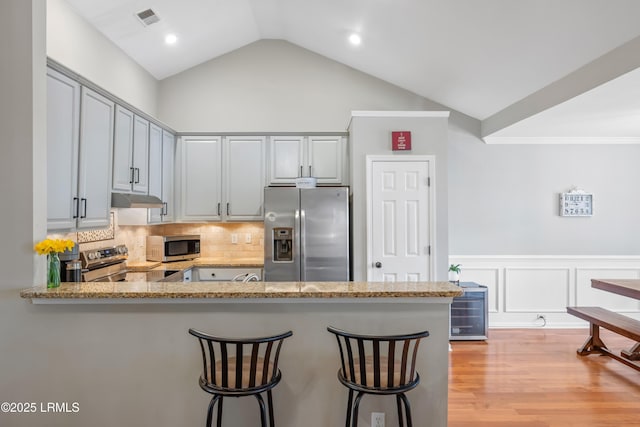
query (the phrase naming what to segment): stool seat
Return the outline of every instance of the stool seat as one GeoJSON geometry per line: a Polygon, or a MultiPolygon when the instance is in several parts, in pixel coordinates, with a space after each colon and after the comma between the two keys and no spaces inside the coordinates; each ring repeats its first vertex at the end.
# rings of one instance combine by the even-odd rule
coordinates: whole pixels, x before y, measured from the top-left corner
{"type": "Polygon", "coordinates": [[[293,335],[291,331],[274,336],[242,339],[238,338],[223,338],[210,335],[190,328],[189,333],[199,339],[203,363],[203,371],[199,379],[199,384],[202,389],[213,395],[208,408],[206,426],[212,426],[214,408],[217,402],[217,426],[221,427],[223,398],[227,396],[234,397],[248,396],[252,395],[256,397],[260,406],[261,426],[267,427],[267,411],[269,420],[269,426],[275,426],[271,390],[281,381],[281,373],[278,367],[279,355],[283,340],[293,335]],[[267,403],[266,408],[261,393],[267,393],[267,403]]]}
{"type": "Polygon", "coordinates": [[[400,427],[404,427],[405,418],[408,426],[412,427],[412,422],[409,402],[404,393],[418,386],[421,378],[415,368],[418,349],[421,339],[429,336],[429,331],[400,335],[365,335],[348,332],[330,326],[326,329],[337,337],[341,363],[337,374],[339,381],[349,389],[346,423],[347,427],[358,425],[358,410],[360,401],[364,394],[385,395],[396,395],[399,423],[400,427]],[[358,393],[354,401],[354,392],[358,393]]]}

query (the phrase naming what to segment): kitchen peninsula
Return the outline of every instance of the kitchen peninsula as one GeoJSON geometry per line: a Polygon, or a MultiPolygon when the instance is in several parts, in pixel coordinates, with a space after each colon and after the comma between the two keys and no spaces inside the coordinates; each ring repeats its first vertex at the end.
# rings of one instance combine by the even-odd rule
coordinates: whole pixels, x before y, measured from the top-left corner
{"type": "MultiPolygon", "coordinates": [[[[122,341],[123,355],[133,369],[126,374],[125,389],[144,387],[143,397],[136,397],[138,411],[157,411],[157,401],[161,400],[181,414],[181,425],[198,425],[203,423],[207,400],[196,383],[201,363],[198,345],[187,333],[189,327],[223,336],[249,337],[293,330],[294,336],[284,344],[281,357],[282,382],[274,392],[275,409],[278,425],[320,427],[343,424],[346,411],[346,392],[336,377],[340,357],[335,340],[325,329],[329,325],[359,333],[390,334],[429,330],[430,334],[420,346],[417,369],[421,376],[421,384],[409,394],[415,424],[427,427],[445,427],[447,423],[449,307],[453,297],[461,295],[463,290],[447,282],[194,282],[190,283],[131,282],[127,283],[91,283],[65,284],[54,290],[38,287],[22,290],[21,297],[33,301],[30,311],[74,311],[80,317],[88,315],[106,316],[122,334],[110,341],[122,341]],[[171,400],[167,402],[167,383],[170,388],[171,400]]],[[[235,427],[247,427],[258,424],[257,411],[245,410],[256,402],[244,399],[232,399],[225,407],[225,417],[233,417],[235,427]]],[[[396,410],[394,399],[370,396],[363,399],[360,410],[363,424],[370,416],[370,412],[385,412],[393,424],[396,410]]],[[[113,369],[108,363],[100,367],[101,371],[113,369]]],[[[109,372],[101,372],[102,377],[110,378],[109,372]]]]}

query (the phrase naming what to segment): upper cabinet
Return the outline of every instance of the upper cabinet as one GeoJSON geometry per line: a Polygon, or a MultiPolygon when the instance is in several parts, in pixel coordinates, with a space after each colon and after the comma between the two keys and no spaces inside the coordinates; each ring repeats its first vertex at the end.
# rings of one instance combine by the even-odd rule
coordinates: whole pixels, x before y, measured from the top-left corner
{"type": "Polygon", "coordinates": [[[78,193],[79,198],[78,221],[77,228],[104,228],[110,225],[110,216],[111,194],[110,189],[111,167],[111,157],[113,138],[115,104],[105,97],[83,86],[82,91],[80,133],[79,178],[78,193]]]}
{"type": "Polygon", "coordinates": [[[221,189],[222,177],[222,145],[220,137],[205,136],[201,137],[195,136],[182,137],[181,166],[181,219],[189,221],[210,220],[222,220],[222,193],[221,189]]]}
{"type": "Polygon", "coordinates": [[[48,196],[47,219],[48,230],[69,230],[108,227],[110,220],[110,200],[111,154],[115,106],[112,101],[53,70],[47,69],[47,190],[48,196]]]}
{"type": "MultiPolygon", "coordinates": [[[[67,231],[108,227],[110,223],[111,197],[112,191],[155,195],[163,201],[163,209],[152,210],[140,220],[137,215],[132,215],[132,224],[174,221],[174,164],[176,144],[174,135],[144,117],[144,113],[136,113],[114,102],[115,97],[96,92],[56,69],[47,67],[47,227],[49,231],[67,231]]],[[[122,224],[127,222],[122,214],[122,224]]]]}
{"type": "Polygon", "coordinates": [[[344,156],[346,149],[345,138],[338,136],[309,136],[307,139],[307,165],[309,172],[309,176],[318,178],[318,183],[335,184],[343,184],[344,156]]]}
{"type": "MultiPolygon", "coordinates": [[[[149,137],[149,183],[148,194],[162,199],[162,180],[163,176],[162,151],[162,134],[163,130],[158,126],[154,124],[150,124],[149,137]]],[[[148,223],[161,223],[163,208],[152,208],[148,210],[148,223]]]]}
{"type": "Polygon", "coordinates": [[[220,136],[182,136],[181,189],[181,219],[189,221],[205,220],[214,221],[261,221],[263,217],[262,202],[265,183],[265,137],[220,136]]]}
{"type": "Polygon", "coordinates": [[[79,127],[80,109],[80,84],[53,70],[47,69],[47,193],[48,197],[47,206],[47,226],[49,230],[74,229],[77,223],[78,195],[79,127]]]}
{"type": "Polygon", "coordinates": [[[261,221],[263,217],[263,198],[265,182],[265,147],[266,143],[264,137],[243,137],[229,136],[224,138],[223,152],[224,156],[223,180],[225,189],[223,196],[225,202],[224,219],[231,221],[261,221]]]}
{"type": "Polygon", "coordinates": [[[150,127],[149,150],[149,194],[157,197],[161,199],[163,204],[162,208],[150,208],[148,222],[151,223],[172,222],[175,218],[174,213],[175,209],[174,202],[174,170],[175,148],[176,144],[174,135],[167,131],[151,123],[150,127]]]}
{"type": "Polygon", "coordinates": [[[162,196],[163,206],[161,214],[163,222],[171,222],[175,220],[175,205],[174,192],[175,162],[176,140],[175,135],[163,129],[163,144],[162,163],[163,167],[162,180],[162,196]]]}
{"type": "Polygon", "coordinates": [[[113,182],[112,187],[114,191],[148,194],[149,189],[149,153],[150,123],[145,119],[118,105],[116,107],[113,158],[113,182]]]}
{"type": "Polygon", "coordinates": [[[336,185],[343,184],[344,168],[344,159],[346,150],[344,137],[340,136],[272,136],[270,142],[269,184],[274,185],[293,185],[298,177],[316,177],[318,184],[327,184],[336,185]]]}

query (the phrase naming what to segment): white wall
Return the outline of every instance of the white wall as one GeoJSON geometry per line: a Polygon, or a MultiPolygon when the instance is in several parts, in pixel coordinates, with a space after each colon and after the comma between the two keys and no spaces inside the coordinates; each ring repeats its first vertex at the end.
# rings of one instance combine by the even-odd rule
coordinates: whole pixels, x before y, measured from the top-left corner
{"type": "Polygon", "coordinates": [[[157,101],[158,81],[98,31],[87,23],[65,0],[46,0],[47,6],[47,55],[82,76],[148,114],[155,117],[157,112],[157,101]]]}

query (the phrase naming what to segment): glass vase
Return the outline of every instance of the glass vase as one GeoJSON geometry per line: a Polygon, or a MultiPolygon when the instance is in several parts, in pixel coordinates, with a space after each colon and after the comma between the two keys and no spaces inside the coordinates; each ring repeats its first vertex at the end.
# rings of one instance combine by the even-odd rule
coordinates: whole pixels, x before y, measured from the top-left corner
{"type": "Polygon", "coordinates": [[[47,270],[47,288],[55,288],[59,287],[61,282],[60,271],[60,262],[59,255],[56,251],[47,256],[48,265],[47,270]]]}

